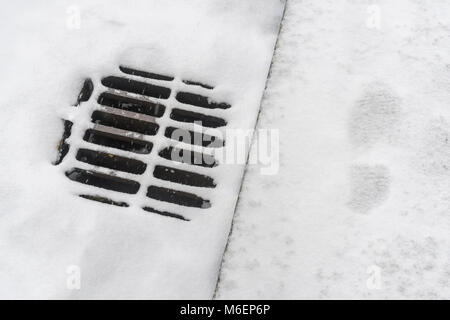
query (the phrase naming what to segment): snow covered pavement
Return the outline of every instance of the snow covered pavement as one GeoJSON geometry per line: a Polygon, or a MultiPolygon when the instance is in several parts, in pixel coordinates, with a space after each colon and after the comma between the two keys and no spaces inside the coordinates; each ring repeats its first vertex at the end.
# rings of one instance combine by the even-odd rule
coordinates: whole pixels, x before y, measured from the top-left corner
{"type": "Polygon", "coordinates": [[[280,129],[280,170],[276,176],[261,175],[258,165],[248,168],[234,221],[232,233],[222,267],[221,280],[216,294],[216,298],[262,298],[266,299],[293,298],[450,298],[450,292],[450,43],[450,3],[446,1],[383,0],[377,1],[299,1],[289,0],[268,85],[262,105],[258,127],[280,129]]]}

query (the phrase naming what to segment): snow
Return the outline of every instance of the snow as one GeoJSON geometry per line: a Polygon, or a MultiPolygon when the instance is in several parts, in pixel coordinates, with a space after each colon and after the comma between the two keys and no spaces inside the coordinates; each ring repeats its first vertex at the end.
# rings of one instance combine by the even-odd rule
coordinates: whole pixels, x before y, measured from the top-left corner
{"type": "MultiPolygon", "coordinates": [[[[131,208],[120,208],[82,199],[76,195],[93,188],[68,180],[63,173],[74,164],[74,151],[83,144],[80,138],[88,126],[89,114],[98,107],[93,102],[102,89],[97,83],[103,76],[118,74],[118,65],[123,64],[148,71],[176,76],[171,89],[184,88],[183,79],[213,84],[212,98],[229,102],[233,107],[220,113],[229,123],[228,128],[253,129],[273,51],[284,1],[268,0],[256,4],[252,1],[149,1],[137,0],[127,4],[122,1],[80,0],[75,3],[65,0],[51,3],[40,1],[20,1],[2,3],[0,38],[3,44],[0,54],[3,65],[0,81],[2,92],[0,99],[0,148],[0,298],[211,298],[215,288],[222,256],[227,239],[244,168],[244,164],[219,166],[210,174],[219,184],[213,191],[195,190],[200,194],[206,194],[214,205],[205,213],[148,199],[144,190],[151,180],[145,176],[139,193],[131,198],[113,191],[98,190],[98,194],[131,203],[131,208]],[[68,141],[72,146],[63,163],[57,167],[52,165],[63,129],[61,118],[74,121],[72,136],[68,141]],[[72,107],[85,77],[91,77],[96,84],[92,99],[76,108],[72,107]],[[148,203],[160,210],[180,211],[193,220],[186,222],[145,212],[140,208],[148,203]],[[81,289],[76,290],[67,284],[80,274],[81,289]]],[[[145,174],[151,173],[157,159],[152,155],[144,160],[151,163],[145,174]]],[[[166,141],[159,133],[154,142],[162,147],[166,141]]],[[[176,104],[172,96],[168,101],[169,108],[176,104]]],[[[197,92],[208,90],[198,87],[197,92]]]]}
{"type": "Polygon", "coordinates": [[[365,298],[446,299],[450,298],[450,196],[450,144],[450,112],[448,106],[450,95],[450,48],[449,27],[450,3],[446,1],[381,0],[375,1],[304,1],[288,1],[268,85],[262,104],[258,127],[280,129],[280,170],[276,176],[261,175],[259,166],[248,166],[223,265],[216,297],[220,299],[294,299],[360,299],[365,298]]]}
{"type": "MultiPolygon", "coordinates": [[[[90,102],[72,109],[83,79],[90,77],[95,81],[106,75],[118,74],[117,65],[124,64],[177,77],[171,88],[183,88],[182,78],[214,85],[213,97],[232,104],[232,108],[221,113],[233,128],[250,129],[254,126],[278,28],[283,3],[279,0],[181,1],[136,0],[129,4],[119,0],[33,1],[2,2],[0,33],[2,70],[0,74],[0,150],[0,298],[212,298],[220,266],[221,272],[215,298],[289,299],[386,298],[450,298],[450,196],[449,144],[450,52],[449,23],[450,3],[444,1],[289,0],[257,128],[280,130],[280,171],[275,175],[261,174],[264,165],[248,165],[225,257],[221,262],[244,168],[243,164],[218,167],[211,175],[220,183],[215,191],[195,190],[210,199],[214,206],[205,214],[144,198],[142,191],[131,199],[123,194],[99,190],[100,194],[131,203],[131,208],[120,208],[82,199],[75,195],[90,188],[69,180],[62,173],[75,162],[52,166],[62,131],[61,117],[75,122],[73,136],[80,136],[87,127],[85,121],[96,105],[90,102]],[[141,205],[154,204],[159,210],[179,210],[192,220],[188,223],[142,211],[141,205]],[[81,290],[74,290],[66,283],[80,271],[81,290]]],[[[164,142],[159,135],[154,140],[162,147],[164,142]]],[[[66,159],[73,159],[74,146],[66,159]]],[[[75,147],[81,139],[71,138],[75,147]]],[[[96,85],[94,96],[102,91],[96,85]]]]}

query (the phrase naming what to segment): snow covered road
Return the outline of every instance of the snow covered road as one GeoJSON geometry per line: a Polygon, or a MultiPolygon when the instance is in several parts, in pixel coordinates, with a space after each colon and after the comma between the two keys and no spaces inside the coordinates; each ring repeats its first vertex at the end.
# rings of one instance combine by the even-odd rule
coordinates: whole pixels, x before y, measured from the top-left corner
{"type": "Polygon", "coordinates": [[[258,127],[280,129],[280,170],[276,176],[261,175],[258,165],[248,168],[234,221],[232,233],[225,256],[216,297],[221,299],[248,298],[264,299],[299,298],[450,298],[450,42],[450,3],[446,1],[386,0],[373,1],[289,0],[287,7],[267,89],[263,100],[258,127]]]}

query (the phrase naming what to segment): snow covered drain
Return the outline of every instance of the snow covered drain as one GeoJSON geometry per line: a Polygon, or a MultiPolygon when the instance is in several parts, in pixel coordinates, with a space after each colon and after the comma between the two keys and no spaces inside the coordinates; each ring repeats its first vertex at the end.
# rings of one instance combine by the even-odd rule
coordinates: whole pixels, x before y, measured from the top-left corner
{"type": "Polygon", "coordinates": [[[215,189],[217,182],[208,173],[219,165],[214,156],[205,152],[210,148],[223,148],[225,143],[221,138],[198,131],[196,126],[189,127],[185,125],[199,124],[205,128],[219,128],[227,125],[227,121],[215,113],[217,109],[223,111],[230,108],[231,104],[213,99],[213,86],[190,80],[179,80],[175,77],[120,66],[116,75],[106,76],[99,81],[85,80],[75,107],[88,109],[84,121],[74,121],[64,120],[64,131],[58,149],[58,156],[54,165],[64,164],[64,174],[71,180],[86,186],[78,195],[82,198],[120,207],[140,206],[145,211],[182,220],[189,221],[183,214],[174,210],[164,210],[168,206],[145,205],[132,195],[142,194],[153,201],[187,207],[198,208],[203,210],[211,207],[213,203],[207,198],[208,190],[215,189]],[[96,100],[90,97],[97,96],[96,100]]]}

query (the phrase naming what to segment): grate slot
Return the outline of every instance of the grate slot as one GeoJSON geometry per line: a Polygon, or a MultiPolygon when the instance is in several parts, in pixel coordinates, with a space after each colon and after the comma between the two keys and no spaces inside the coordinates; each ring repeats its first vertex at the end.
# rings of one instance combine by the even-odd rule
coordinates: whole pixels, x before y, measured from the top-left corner
{"type": "MultiPolygon", "coordinates": [[[[95,85],[101,85],[101,91],[93,99],[94,84],[91,79],[85,78],[77,98],[76,107],[85,102],[91,103],[92,110],[82,114],[86,118],[83,126],[85,130],[80,146],[66,143],[72,132],[72,122],[64,120],[64,131],[58,147],[58,155],[54,164],[60,164],[69,152],[78,165],[63,168],[66,176],[71,180],[80,183],[86,191],[75,193],[82,198],[119,207],[129,207],[137,204],[120,198],[115,201],[108,196],[113,191],[132,195],[138,193],[142,183],[138,176],[145,174],[149,165],[144,156],[152,153],[156,141],[162,145],[155,150],[159,159],[152,169],[151,178],[154,182],[143,185],[147,198],[185,207],[184,212],[189,207],[206,209],[212,206],[210,195],[201,193],[217,187],[217,182],[209,169],[220,165],[215,152],[226,145],[221,131],[206,130],[206,128],[219,128],[227,126],[225,110],[231,108],[231,104],[224,102],[218,97],[210,97],[214,92],[214,86],[205,83],[170,75],[150,72],[121,65],[115,73],[96,80],[95,85]],[[176,107],[167,105],[162,99],[176,99],[176,107]],[[158,122],[164,119],[170,123],[163,126],[158,122]],[[107,193],[95,188],[112,190],[107,193]],[[197,129],[195,125],[204,126],[203,130],[197,129]],[[166,115],[167,107],[171,114],[166,115]],[[158,134],[164,135],[161,141],[158,134]],[[161,126],[165,132],[159,132],[161,126]]],[[[147,206],[140,204],[143,210],[163,216],[190,222],[190,218],[166,208],[158,210],[158,206],[147,206]]]]}
{"type": "Polygon", "coordinates": [[[167,88],[133,80],[114,76],[108,76],[110,77],[103,78],[101,82],[105,86],[111,88],[125,91],[147,96],[158,98],[167,99],[170,95],[171,89],[167,88]]]}
{"type": "Polygon", "coordinates": [[[201,187],[214,188],[216,185],[211,177],[187,171],[177,169],[158,165],[154,168],[153,176],[159,179],[164,180],[170,181],[176,183],[192,186],[201,187]]]}
{"type": "Polygon", "coordinates": [[[183,80],[183,83],[190,85],[204,87],[202,88],[209,89],[214,89],[214,87],[198,82],[194,81],[187,80],[183,80]]]}
{"type": "Polygon", "coordinates": [[[70,148],[69,144],[66,143],[66,139],[71,136],[71,129],[73,124],[72,122],[67,120],[63,120],[64,125],[64,129],[63,134],[58,146],[58,153],[57,158],[54,163],[54,165],[59,165],[67,154],[70,148]]]}
{"type": "Polygon", "coordinates": [[[210,116],[200,113],[193,112],[181,109],[174,108],[171,113],[170,118],[176,121],[192,123],[199,122],[202,126],[206,127],[215,128],[224,126],[228,123],[224,119],[216,117],[210,116]]]}
{"type": "Polygon", "coordinates": [[[194,132],[189,130],[179,128],[171,127],[167,127],[165,131],[165,136],[173,140],[188,143],[205,147],[215,148],[219,148],[224,146],[224,141],[216,137],[198,132],[194,132]],[[188,135],[190,140],[186,141],[185,140],[188,135]]]}
{"type": "Polygon", "coordinates": [[[187,219],[181,215],[164,211],[160,211],[150,207],[143,207],[144,210],[150,212],[165,216],[174,218],[186,221],[190,221],[191,220],[187,219]]]}
{"type": "Polygon", "coordinates": [[[211,168],[217,166],[218,164],[213,156],[193,151],[177,148],[169,147],[164,149],[159,152],[159,156],[168,160],[194,165],[211,168]]]}
{"type": "Polygon", "coordinates": [[[84,102],[88,101],[92,94],[94,88],[93,83],[91,79],[86,79],[83,84],[83,86],[77,98],[77,101],[76,106],[80,105],[82,101],[83,102],[84,102]]]}
{"type": "Polygon", "coordinates": [[[145,171],[147,166],[145,163],[138,160],[123,157],[107,153],[86,149],[79,149],[76,156],[76,159],[82,162],[88,163],[92,165],[104,167],[111,169],[130,173],[135,174],[143,174],[145,171]]]}
{"type": "Polygon", "coordinates": [[[153,144],[150,142],[139,140],[132,138],[124,136],[92,129],[88,129],[85,134],[83,138],[85,141],[96,144],[114,148],[132,152],[142,154],[147,154],[151,152],[153,144]]]}
{"type": "Polygon", "coordinates": [[[150,186],[147,190],[147,196],[153,199],[162,201],[176,204],[184,206],[201,208],[205,209],[211,207],[210,201],[197,196],[194,194],[175,190],[161,187],[154,186],[150,186]]]}
{"type": "Polygon", "coordinates": [[[127,74],[134,75],[151,79],[161,80],[170,81],[174,80],[174,77],[148,72],[134,69],[128,67],[120,66],[119,68],[122,72],[127,74]]]}
{"type": "Polygon", "coordinates": [[[156,123],[144,121],[102,111],[97,110],[93,112],[91,118],[94,123],[129,131],[141,133],[147,135],[155,135],[157,132],[159,127],[156,123]]]}
{"type": "Polygon", "coordinates": [[[210,98],[196,94],[187,92],[178,92],[176,96],[176,98],[179,102],[196,106],[209,109],[227,109],[231,107],[232,106],[226,103],[220,103],[212,101],[210,98]]]}
{"type": "Polygon", "coordinates": [[[99,96],[98,101],[99,104],[110,107],[133,112],[144,114],[151,116],[160,117],[164,114],[165,110],[165,106],[163,105],[137,99],[116,94],[104,92],[99,96]]]}
{"type": "Polygon", "coordinates": [[[82,195],[78,195],[82,198],[99,202],[103,203],[117,206],[122,207],[129,207],[129,205],[125,202],[118,202],[111,200],[111,199],[99,196],[90,195],[80,194],[82,195]]]}
{"type": "Polygon", "coordinates": [[[140,184],[135,181],[117,177],[104,174],[98,172],[85,170],[77,168],[74,168],[66,172],[66,176],[70,179],[74,181],[89,185],[95,186],[101,188],[121,192],[131,194],[135,194],[139,190],[140,184]]]}

